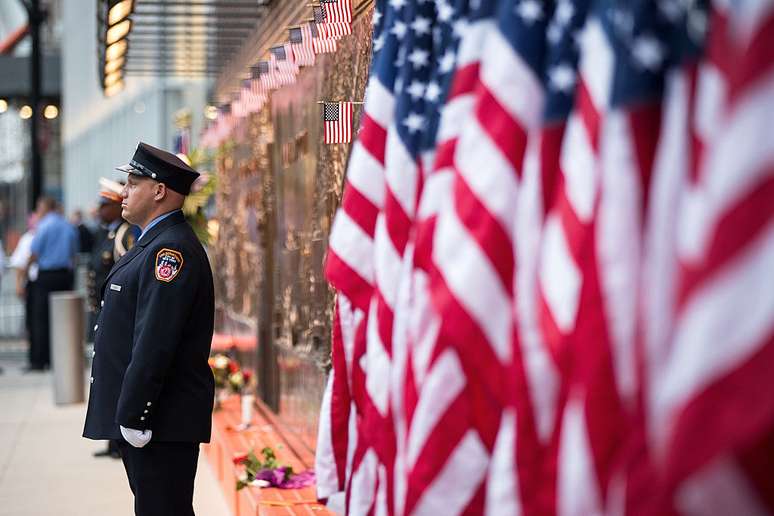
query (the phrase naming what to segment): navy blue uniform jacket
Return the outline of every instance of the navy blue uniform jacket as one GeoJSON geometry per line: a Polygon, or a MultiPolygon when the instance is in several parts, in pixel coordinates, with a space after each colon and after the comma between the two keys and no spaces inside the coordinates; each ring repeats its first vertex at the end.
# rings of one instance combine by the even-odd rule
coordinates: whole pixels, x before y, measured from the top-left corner
{"type": "Polygon", "coordinates": [[[102,289],[102,307],[97,323],[88,408],[83,436],[92,439],[121,439],[119,425],[129,428],[153,430],[152,441],[210,442],[214,381],[208,362],[214,322],[214,292],[211,268],[205,251],[181,212],[176,212],[154,226],[112,268],[102,289]]]}

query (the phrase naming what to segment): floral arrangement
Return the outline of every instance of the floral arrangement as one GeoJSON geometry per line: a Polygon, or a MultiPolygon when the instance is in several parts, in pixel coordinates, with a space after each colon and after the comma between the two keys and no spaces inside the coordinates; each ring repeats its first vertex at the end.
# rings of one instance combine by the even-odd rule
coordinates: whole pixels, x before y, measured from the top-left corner
{"type": "Polygon", "coordinates": [[[239,364],[234,360],[223,354],[218,354],[209,358],[208,362],[213,373],[216,389],[223,389],[228,386],[230,376],[240,370],[239,364]]]}
{"type": "MultiPolygon", "coordinates": [[[[215,398],[214,411],[220,410],[222,401],[229,393],[238,394],[248,406],[252,406],[252,399],[246,399],[251,397],[254,388],[255,380],[255,376],[251,371],[241,368],[240,364],[235,360],[224,354],[217,354],[207,359],[213,375],[215,384],[215,398]]],[[[249,420],[251,417],[251,415],[243,415],[243,419],[249,420]]],[[[246,422],[245,426],[250,426],[246,422]]]]}
{"type": "Polygon", "coordinates": [[[251,371],[243,369],[238,369],[230,373],[228,377],[227,382],[229,389],[235,394],[243,395],[244,394],[251,391],[253,384],[254,375],[251,371]]]}
{"type": "Polygon", "coordinates": [[[244,465],[244,473],[237,481],[235,490],[240,490],[249,485],[260,487],[275,487],[285,489],[296,489],[311,485],[314,481],[314,472],[306,471],[298,474],[294,473],[292,467],[280,465],[273,450],[269,447],[265,447],[260,451],[264,461],[260,460],[252,450],[245,454],[234,457],[233,461],[235,465],[244,465]]]}

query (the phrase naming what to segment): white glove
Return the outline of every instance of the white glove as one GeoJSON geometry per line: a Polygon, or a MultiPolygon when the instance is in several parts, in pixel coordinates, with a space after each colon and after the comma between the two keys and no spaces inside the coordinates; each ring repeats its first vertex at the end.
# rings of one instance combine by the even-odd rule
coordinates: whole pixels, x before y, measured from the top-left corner
{"type": "Polygon", "coordinates": [[[134,447],[139,448],[143,447],[151,440],[152,434],[152,430],[143,430],[145,431],[120,426],[121,433],[125,440],[134,447]]]}

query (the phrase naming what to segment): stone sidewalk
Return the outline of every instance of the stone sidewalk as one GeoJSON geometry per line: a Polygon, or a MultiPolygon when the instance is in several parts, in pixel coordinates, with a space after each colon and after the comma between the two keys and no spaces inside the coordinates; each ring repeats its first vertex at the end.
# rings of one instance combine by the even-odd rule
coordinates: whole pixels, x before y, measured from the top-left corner
{"type": "MultiPolygon", "coordinates": [[[[86,404],[54,406],[51,373],[21,374],[21,353],[2,353],[9,347],[0,345],[0,366],[4,371],[0,376],[0,516],[133,516],[131,494],[121,461],[108,458],[93,458],[92,453],[103,448],[105,444],[87,440],[81,437],[86,404]]],[[[195,489],[194,506],[197,516],[230,516],[225,500],[203,452],[200,457],[195,489]]]]}

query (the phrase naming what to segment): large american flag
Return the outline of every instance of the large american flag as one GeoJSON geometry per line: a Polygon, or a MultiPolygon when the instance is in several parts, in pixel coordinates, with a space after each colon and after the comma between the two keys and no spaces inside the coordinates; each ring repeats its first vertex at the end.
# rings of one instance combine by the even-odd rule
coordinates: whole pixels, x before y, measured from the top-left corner
{"type": "Polygon", "coordinates": [[[774,512],[770,463],[774,440],[774,404],[769,370],[774,366],[774,291],[765,280],[774,260],[774,148],[763,141],[774,105],[774,2],[685,2],[666,0],[458,0],[385,0],[376,4],[373,65],[361,132],[353,147],[342,204],[333,227],[326,275],[339,292],[333,374],[327,403],[329,458],[328,492],[346,489],[349,514],[765,514],[774,512]]]}
{"type": "Polygon", "coordinates": [[[654,280],[645,318],[647,333],[645,355],[646,428],[656,477],[663,480],[666,499],[672,506],[657,508],[695,514],[774,514],[770,465],[765,465],[774,444],[774,403],[769,395],[774,357],[774,294],[764,279],[774,260],[774,172],[772,148],[761,140],[774,109],[774,2],[715,2],[708,15],[688,5],[675,13],[685,18],[690,36],[709,28],[703,58],[686,62],[670,76],[663,131],[655,168],[648,223],[652,224],[646,281],[654,280]]]}

